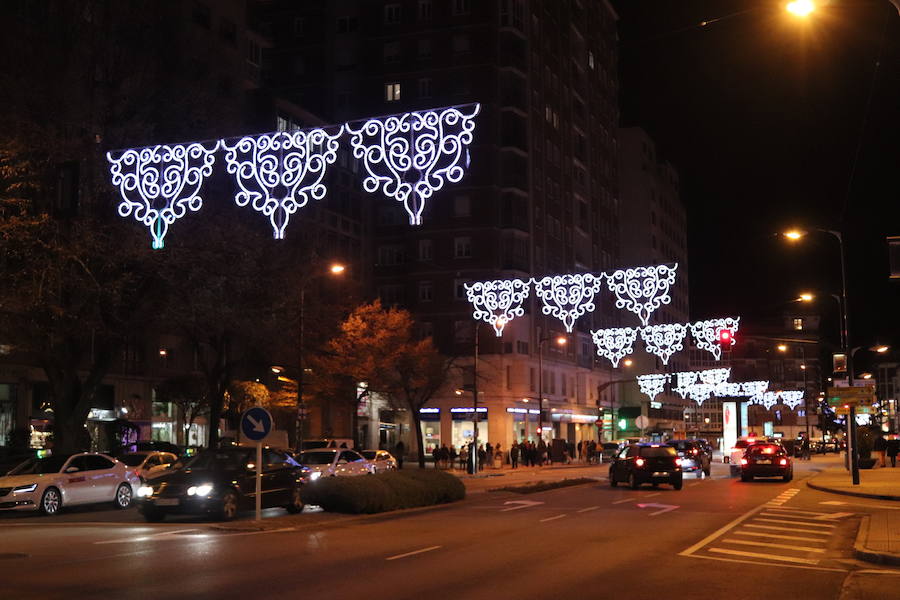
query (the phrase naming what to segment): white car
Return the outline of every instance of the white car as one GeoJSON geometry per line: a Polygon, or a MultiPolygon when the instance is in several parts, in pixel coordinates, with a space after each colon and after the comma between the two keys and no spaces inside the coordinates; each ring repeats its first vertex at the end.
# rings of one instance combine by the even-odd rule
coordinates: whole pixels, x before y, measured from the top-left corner
{"type": "Polygon", "coordinates": [[[392,470],[396,470],[398,465],[396,459],[388,452],[384,450],[364,450],[360,452],[368,461],[376,473],[392,470]]]}
{"type": "Polygon", "coordinates": [[[741,464],[741,460],[750,444],[761,442],[766,442],[767,438],[763,436],[748,436],[738,438],[734,446],[730,449],[725,457],[730,465],[731,476],[740,474],[741,464]]]}
{"type": "Polygon", "coordinates": [[[169,467],[180,460],[175,454],[169,452],[155,451],[139,451],[121,456],[118,460],[128,466],[133,468],[135,473],[139,476],[142,481],[156,477],[166,472],[169,467]]]}
{"type": "Polygon", "coordinates": [[[374,467],[361,455],[355,451],[343,449],[330,449],[324,448],[305,451],[294,457],[302,466],[308,467],[311,471],[309,479],[313,481],[321,477],[332,476],[352,476],[374,474],[374,467]]]}
{"type": "Polygon", "coordinates": [[[62,507],[83,504],[108,503],[120,509],[128,508],[132,504],[133,493],[141,483],[139,477],[132,468],[106,455],[97,453],[79,453],[75,454],[63,454],[31,458],[22,463],[0,479],[0,510],[39,510],[47,515],[57,514],[62,507]]]}

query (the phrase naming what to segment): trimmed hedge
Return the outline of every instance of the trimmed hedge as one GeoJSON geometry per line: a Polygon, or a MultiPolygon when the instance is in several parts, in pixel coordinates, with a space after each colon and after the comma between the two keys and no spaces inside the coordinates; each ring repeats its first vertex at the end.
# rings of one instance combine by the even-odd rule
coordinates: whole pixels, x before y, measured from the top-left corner
{"type": "Polygon", "coordinates": [[[456,476],[439,470],[410,470],[404,471],[392,471],[379,474],[351,477],[328,477],[303,486],[302,495],[304,503],[321,506],[325,511],[357,514],[362,513],[368,514],[408,508],[434,505],[460,500],[465,497],[465,486],[456,476]]]}

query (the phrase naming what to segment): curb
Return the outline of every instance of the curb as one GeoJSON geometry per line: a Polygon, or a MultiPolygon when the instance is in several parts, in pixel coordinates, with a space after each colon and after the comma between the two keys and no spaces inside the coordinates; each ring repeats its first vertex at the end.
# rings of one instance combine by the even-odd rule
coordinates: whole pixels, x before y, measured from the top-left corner
{"type": "Polygon", "coordinates": [[[862,492],[849,491],[845,490],[840,490],[812,483],[811,481],[807,481],[806,484],[809,488],[820,491],[830,493],[858,497],[881,500],[896,501],[900,501],[900,496],[890,495],[873,494],[862,492]]]}
{"type": "Polygon", "coordinates": [[[900,554],[885,552],[874,551],[869,549],[865,546],[865,541],[867,537],[870,523],[870,515],[864,515],[861,520],[853,548],[855,557],[860,560],[876,564],[887,565],[900,566],[900,554]]]}

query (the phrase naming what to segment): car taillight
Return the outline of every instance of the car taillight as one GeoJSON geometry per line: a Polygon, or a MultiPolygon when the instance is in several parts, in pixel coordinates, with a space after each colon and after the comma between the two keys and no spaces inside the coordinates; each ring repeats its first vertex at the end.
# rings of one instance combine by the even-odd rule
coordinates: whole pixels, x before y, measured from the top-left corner
{"type": "Polygon", "coordinates": [[[695,450],[692,450],[692,454],[696,455],[698,454],[698,450],[697,449],[693,449],[695,450]]]}
{"type": "Polygon", "coordinates": [[[748,460],[745,458],[741,458],[740,460],[740,464],[742,465],[746,465],[748,464],[748,460]]]}
{"type": "Polygon", "coordinates": [[[635,459],[635,466],[638,467],[643,467],[646,461],[642,458],[639,457],[635,459]]]}
{"type": "Polygon", "coordinates": [[[682,459],[680,458],[676,458],[675,461],[675,463],[677,466],[681,466],[682,464],[682,459]]]}
{"type": "Polygon", "coordinates": [[[785,466],[788,464],[788,460],[785,458],[783,458],[779,460],[780,465],[785,466]]]}

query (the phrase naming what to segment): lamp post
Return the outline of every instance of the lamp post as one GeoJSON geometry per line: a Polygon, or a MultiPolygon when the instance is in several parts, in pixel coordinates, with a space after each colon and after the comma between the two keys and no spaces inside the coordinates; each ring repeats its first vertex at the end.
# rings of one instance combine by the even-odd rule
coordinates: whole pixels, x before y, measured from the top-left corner
{"type": "MultiPolygon", "coordinates": [[[[304,335],[304,321],[306,286],[309,281],[313,278],[305,278],[300,289],[299,306],[298,343],[298,357],[297,362],[298,366],[295,429],[296,450],[302,452],[303,430],[303,423],[306,417],[306,408],[304,404],[303,393],[305,375],[303,357],[304,335]]],[[[346,268],[343,264],[335,263],[330,266],[328,272],[335,276],[343,274],[346,268]]]]}
{"type": "MultiPolygon", "coordinates": [[[[539,415],[539,424],[538,429],[539,435],[538,440],[543,439],[544,430],[543,423],[544,398],[543,377],[543,348],[544,342],[550,341],[548,337],[544,337],[539,328],[538,349],[538,369],[539,415]]],[[[555,339],[556,344],[561,347],[566,345],[568,339],[564,336],[557,336],[555,339]]]]}

